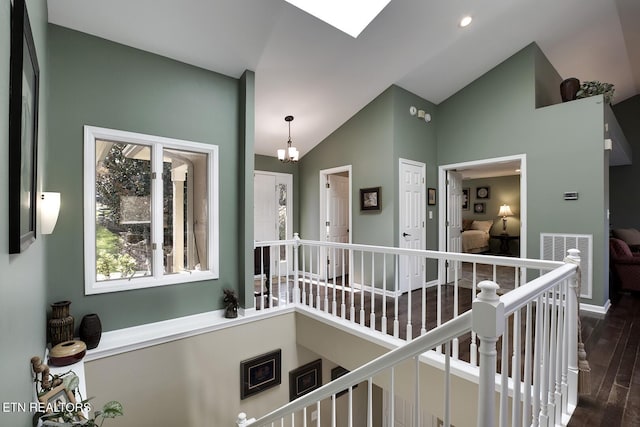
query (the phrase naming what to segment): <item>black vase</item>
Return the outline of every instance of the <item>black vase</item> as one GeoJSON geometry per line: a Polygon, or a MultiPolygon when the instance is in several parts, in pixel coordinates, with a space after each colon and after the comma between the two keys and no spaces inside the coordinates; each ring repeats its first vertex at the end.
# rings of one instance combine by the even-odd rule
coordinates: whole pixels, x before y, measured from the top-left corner
{"type": "Polygon", "coordinates": [[[580,81],[576,78],[573,77],[563,80],[560,85],[560,90],[563,103],[564,102],[571,101],[576,99],[576,95],[580,88],[580,81]]]}
{"type": "Polygon", "coordinates": [[[79,335],[81,339],[86,345],[88,349],[93,349],[97,347],[101,339],[102,327],[100,319],[98,315],[94,313],[83,316],[81,321],[79,331],[79,335]]]}

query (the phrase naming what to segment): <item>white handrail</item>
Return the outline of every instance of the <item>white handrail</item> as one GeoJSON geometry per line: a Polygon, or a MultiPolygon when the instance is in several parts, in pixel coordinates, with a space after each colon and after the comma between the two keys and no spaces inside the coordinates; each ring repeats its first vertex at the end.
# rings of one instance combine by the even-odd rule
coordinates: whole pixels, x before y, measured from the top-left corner
{"type": "Polygon", "coordinates": [[[251,425],[260,426],[268,424],[281,419],[285,416],[300,410],[312,404],[327,398],[353,385],[368,379],[381,372],[403,361],[416,356],[447,342],[453,337],[460,336],[471,331],[471,312],[467,312],[449,321],[406,344],[391,351],[334,380],[327,384],[295,400],[256,420],[251,425]]]}
{"type": "Polygon", "coordinates": [[[547,270],[553,270],[565,264],[560,261],[553,261],[524,258],[505,257],[490,255],[482,255],[462,253],[412,249],[359,244],[330,242],[326,241],[321,242],[301,239],[297,241],[294,238],[289,240],[254,241],[254,248],[268,246],[291,245],[300,244],[308,246],[319,246],[331,248],[388,254],[416,256],[421,256],[432,259],[468,262],[479,262],[481,259],[483,264],[494,264],[502,266],[527,268],[547,270]]]}
{"type": "Polygon", "coordinates": [[[502,296],[501,300],[504,304],[505,312],[505,316],[510,315],[531,301],[532,297],[539,295],[555,286],[557,283],[570,277],[577,271],[578,265],[562,263],[561,267],[549,272],[542,276],[527,282],[526,286],[522,286],[510,291],[502,296]]]}

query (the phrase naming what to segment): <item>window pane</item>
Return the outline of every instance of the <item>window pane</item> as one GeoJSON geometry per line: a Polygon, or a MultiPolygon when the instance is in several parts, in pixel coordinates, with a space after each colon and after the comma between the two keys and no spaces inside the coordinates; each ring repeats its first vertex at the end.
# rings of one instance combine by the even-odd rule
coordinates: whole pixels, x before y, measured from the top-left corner
{"type": "MultiPolygon", "coordinates": [[[[286,184],[279,183],[277,186],[278,198],[278,240],[286,240],[287,238],[287,188],[286,184]]],[[[286,259],[286,247],[282,245],[280,247],[280,259],[282,260],[286,259]]]]}
{"type": "Polygon", "coordinates": [[[96,141],[96,280],[101,281],[150,275],[152,270],[151,231],[151,148],[143,145],[119,143],[101,140],[96,141]]]}
{"type": "Polygon", "coordinates": [[[208,154],[172,149],[163,149],[163,232],[164,270],[165,274],[178,273],[182,271],[201,270],[208,270],[208,240],[209,214],[207,210],[208,192],[207,168],[208,154]]]}

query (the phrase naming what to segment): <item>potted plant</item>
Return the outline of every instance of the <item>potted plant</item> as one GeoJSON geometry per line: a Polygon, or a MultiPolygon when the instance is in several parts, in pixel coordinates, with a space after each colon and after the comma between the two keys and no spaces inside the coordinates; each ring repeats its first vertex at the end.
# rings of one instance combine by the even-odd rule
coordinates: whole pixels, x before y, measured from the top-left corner
{"type": "Polygon", "coordinates": [[[602,94],[606,103],[609,104],[612,102],[614,94],[615,89],[613,84],[608,83],[604,83],[597,81],[583,81],[576,95],[576,98],[580,99],[602,94]]]}
{"type": "MultiPolygon", "coordinates": [[[[43,427],[68,427],[73,426],[96,427],[102,426],[106,418],[113,418],[123,415],[123,409],[121,404],[116,401],[110,401],[105,404],[102,409],[94,412],[94,417],[87,419],[78,419],[77,413],[65,409],[62,411],[44,415],[40,417],[43,427]]],[[[83,404],[87,403],[89,398],[81,403],[83,404]]]]}

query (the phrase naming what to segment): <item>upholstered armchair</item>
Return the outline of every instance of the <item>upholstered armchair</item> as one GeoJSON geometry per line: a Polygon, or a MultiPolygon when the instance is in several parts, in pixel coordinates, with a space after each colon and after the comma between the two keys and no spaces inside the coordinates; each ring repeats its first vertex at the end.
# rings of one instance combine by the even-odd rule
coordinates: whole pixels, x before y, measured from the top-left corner
{"type": "Polygon", "coordinates": [[[621,290],[629,290],[640,291],[640,254],[636,254],[632,253],[628,245],[622,240],[615,238],[610,238],[609,249],[610,247],[610,267],[619,281],[621,290]]]}

